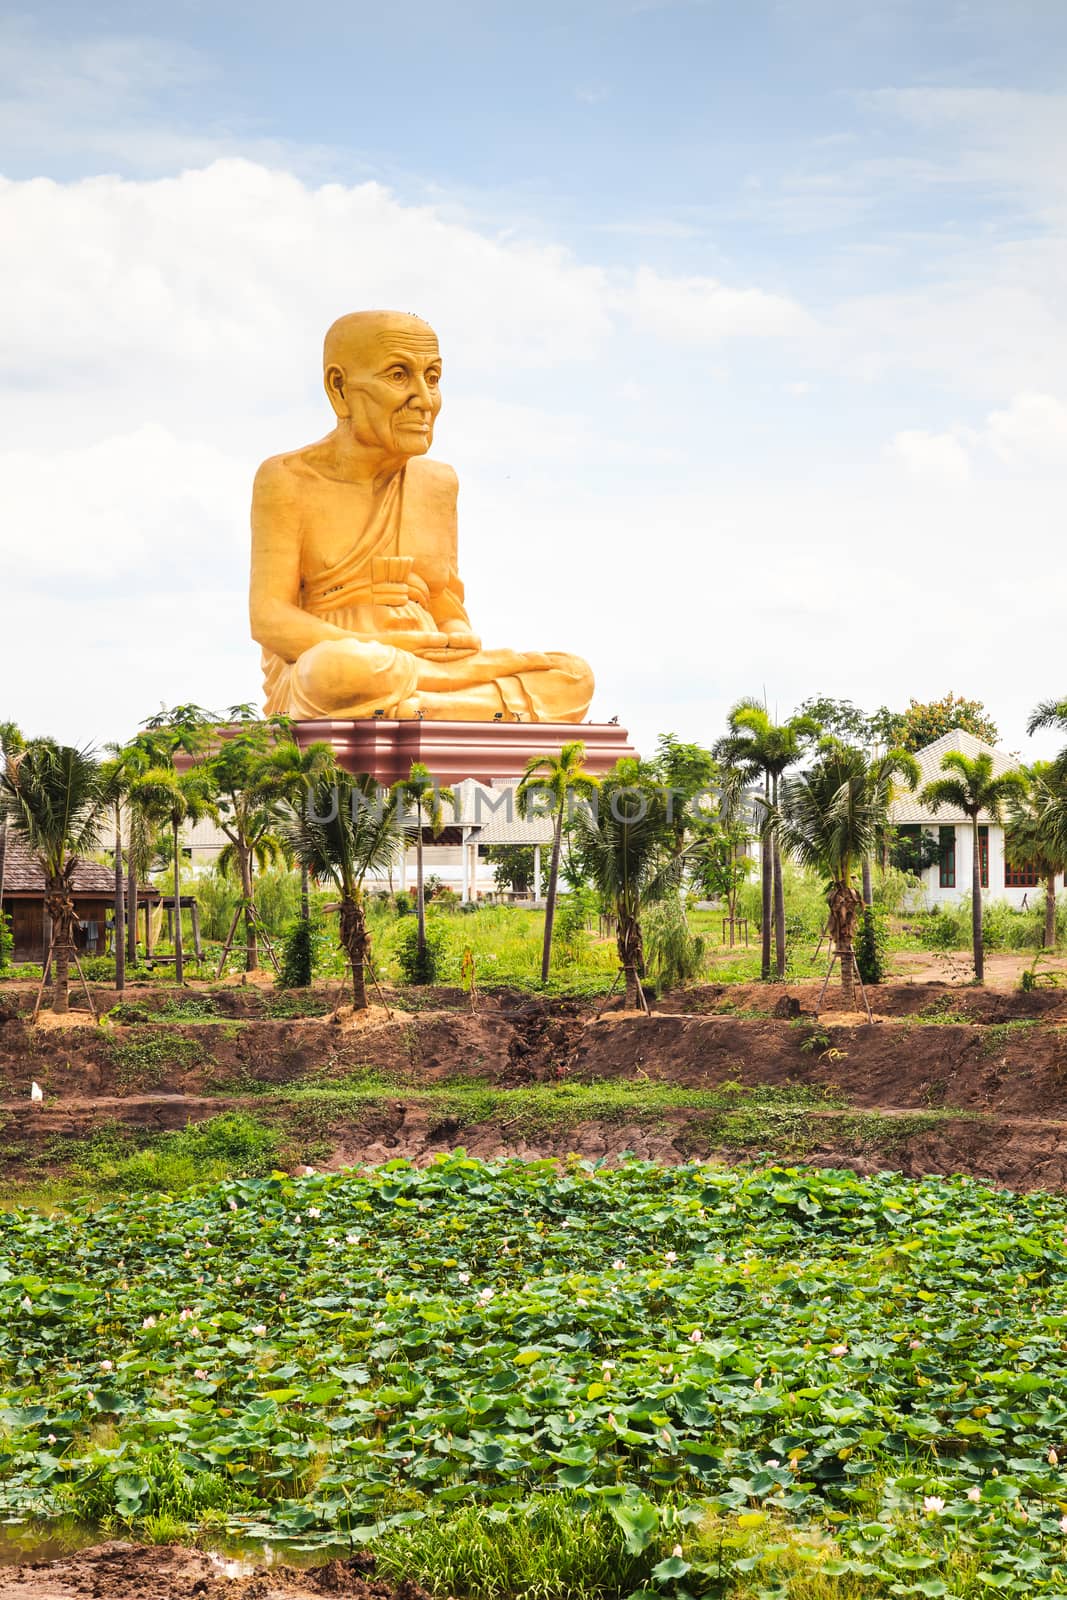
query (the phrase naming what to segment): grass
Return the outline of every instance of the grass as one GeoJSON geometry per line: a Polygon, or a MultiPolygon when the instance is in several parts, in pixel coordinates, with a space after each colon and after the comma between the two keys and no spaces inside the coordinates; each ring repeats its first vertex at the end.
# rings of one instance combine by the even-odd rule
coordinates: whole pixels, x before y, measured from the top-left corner
{"type": "Polygon", "coordinates": [[[184,1070],[200,1065],[212,1064],[213,1059],[200,1040],[169,1032],[151,1025],[135,1025],[122,1039],[108,1039],[107,1049],[115,1069],[116,1085],[121,1090],[154,1088],[163,1082],[173,1070],[184,1070]]]}
{"type": "Polygon", "coordinates": [[[629,1080],[534,1085],[503,1089],[479,1083],[418,1088],[400,1087],[396,1079],[368,1071],[324,1085],[261,1086],[255,1113],[230,1110],[181,1130],[157,1133],[114,1123],[79,1137],[54,1137],[41,1150],[19,1140],[0,1147],[0,1163],[19,1174],[7,1180],[5,1205],[56,1207],[84,1195],[105,1199],[116,1194],[181,1194],[225,1178],[262,1176],[277,1168],[328,1160],[343,1133],[389,1119],[398,1097],[420,1110],[428,1136],[446,1146],[460,1144],[473,1128],[490,1125],[511,1142],[556,1144],[585,1125],[638,1126],[648,1135],[673,1131],[674,1142],[685,1149],[730,1149],[786,1158],[801,1157],[824,1145],[852,1155],[874,1149],[890,1152],[947,1120],[978,1114],[938,1108],[894,1117],[850,1110],[838,1089],[797,1085],[747,1087],[734,1082],[707,1089],[629,1080]]]}

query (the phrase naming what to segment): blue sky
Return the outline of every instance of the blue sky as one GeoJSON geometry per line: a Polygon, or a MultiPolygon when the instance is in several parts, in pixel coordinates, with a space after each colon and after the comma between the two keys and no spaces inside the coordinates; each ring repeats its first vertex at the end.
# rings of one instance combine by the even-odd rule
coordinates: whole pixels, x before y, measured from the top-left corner
{"type": "Polygon", "coordinates": [[[620,714],[645,745],[663,728],[712,739],[731,700],[763,688],[780,711],[820,691],[893,704],[955,690],[987,699],[1013,748],[1034,700],[1062,691],[1062,507],[1067,467],[1067,14],[1060,3],[901,3],[425,5],[222,4],[42,6],[0,20],[0,223],[11,246],[0,265],[8,322],[0,347],[1,507],[17,619],[0,650],[22,660],[58,603],[86,669],[73,684],[47,668],[21,685],[5,670],[9,715],[69,736],[117,737],[164,699],[222,704],[255,696],[255,654],[245,636],[246,488],[259,458],[326,430],[316,368],[320,331],[340,311],[385,301],[423,312],[441,331],[447,405],[435,450],[461,470],[461,559],[485,640],[583,650],[599,674],[598,715],[620,714]]]}

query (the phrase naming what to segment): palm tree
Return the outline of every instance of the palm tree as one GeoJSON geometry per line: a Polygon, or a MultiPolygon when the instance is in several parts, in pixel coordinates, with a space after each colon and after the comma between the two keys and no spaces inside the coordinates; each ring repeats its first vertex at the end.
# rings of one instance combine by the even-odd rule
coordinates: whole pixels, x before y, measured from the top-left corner
{"type": "MultiPolygon", "coordinates": [[[[25,741],[17,725],[12,722],[0,722],[0,763],[5,763],[24,747],[25,741]]],[[[9,825],[7,809],[2,790],[0,793],[0,919],[3,918],[2,904],[5,881],[7,842],[9,825]]]]}
{"type": "Polygon", "coordinates": [[[1067,764],[1038,762],[1023,769],[1027,788],[1011,796],[1009,802],[1009,826],[1013,860],[1027,863],[1045,881],[1045,918],[1043,936],[1043,948],[1052,949],[1056,944],[1057,877],[1067,869],[1067,764]]]}
{"type": "MultiPolygon", "coordinates": [[[[1045,700],[1039,703],[1032,713],[1027,724],[1027,732],[1031,737],[1036,731],[1054,728],[1067,732],[1067,698],[1045,700]]],[[[1067,761],[1067,751],[1064,751],[1059,758],[1060,762],[1067,761]]]]}
{"type": "Polygon", "coordinates": [[[435,840],[444,829],[444,802],[454,807],[455,797],[451,787],[439,787],[425,764],[414,762],[407,777],[394,784],[392,791],[400,819],[406,822],[409,806],[414,808],[414,834],[416,842],[417,877],[416,884],[417,932],[417,967],[420,973],[424,971],[426,960],[424,873],[423,866],[423,829],[425,820],[435,840]]]}
{"type": "Polygon", "coordinates": [[[151,819],[170,824],[174,882],[174,950],[176,983],[184,984],[184,956],[181,908],[181,830],[184,824],[217,814],[211,790],[210,773],[198,765],[179,773],[173,766],[154,766],[131,780],[129,793],[132,801],[151,819]]]}
{"type": "Polygon", "coordinates": [[[365,966],[371,953],[371,936],[367,927],[363,885],[367,873],[387,870],[403,847],[403,833],[396,825],[397,800],[381,790],[370,775],[351,775],[335,765],[321,765],[308,784],[305,804],[295,806],[285,830],[294,855],[316,878],[327,878],[339,889],[339,941],[350,962],[354,1008],[367,1009],[365,966]]]}
{"type": "Polygon", "coordinates": [[[919,798],[936,813],[944,807],[951,807],[963,813],[971,823],[972,837],[972,936],[975,982],[984,983],[984,951],[983,947],[980,830],[979,817],[985,815],[993,823],[1002,824],[1004,804],[1013,796],[1025,791],[1026,779],[1018,769],[995,774],[992,753],[984,750],[972,758],[958,751],[949,751],[942,757],[942,769],[947,775],[926,785],[919,798]]]}
{"type": "Polygon", "coordinates": [[[728,714],[728,732],[713,746],[713,754],[723,767],[735,770],[743,783],[763,780],[761,843],[761,978],[768,982],[771,974],[771,944],[772,900],[776,975],[781,980],[786,973],[785,905],[781,849],[769,821],[771,809],[777,806],[781,779],[789,767],[800,761],[806,746],[821,732],[818,722],[806,715],[795,716],[782,724],[773,723],[765,706],[751,697],[739,701],[728,714]]]}
{"type": "Polygon", "coordinates": [[[549,975],[564,823],[570,795],[588,798],[598,786],[598,780],[584,770],[585,744],[581,740],[563,743],[558,756],[533,757],[527,763],[516,791],[517,805],[520,817],[524,819],[538,811],[545,798],[550,798],[554,815],[553,838],[546,905],[541,972],[541,982],[546,985],[549,975]]]}
{"type": "Polygon", "coordinates": [[[45,908],[51,920],[51,952],[53,956],[53,1008],[58,1014],[69,1011],[69,962],[75,946],[74,933],[76,918],[72,879],[80,856],[96,847],[106,796],[100,767],[90,751],[60,745],[49,739],[34,739],[13,752],[8,744],[0,777],[7,819],[38,860],[45,877],[45,908]]]}
{"type": "Polygon", "coordinates": [[[643,998],[640,981],[645,969],[641,917],[645,909],[663,899],[681,880],[686,851],[678,848],[672,808],[655,771],[633,758],[622,760],[601,782],[597,806],[577,808],[568,828],[572,847],[583,874],[590,879],[615,915],[617,948],[625,985],[625,1006],[633,1010],[643,998]]]}
{"type": "Polygon", "coordinates": [[[245,926],[245,970],[254,971],[259,964],[256,908],[254,898],[254,867],[262,868],[287,855],[287,846],[278,829],[284,810],[285,786],[280,780],[276,757],[280,741],[295,746],[286,719],[259,719],[251,707],[230,707],[229,716],[238,723],[236,731],[228,732],[202,764],[209,774],[220,827],[228,842],[218,861],[219,871],[235,870],[241,886],[245,926]]]}
{"type": "MultiPolygon", "coordinates": [[[[302,749],[291,736],[278,742],[271,754],[268,781],[273,791],[284,803],[288,812],[305,808],[316,781],[323,773],[333,771],[335,760],[331,746],[324,742],[315,742],[302,749]]],[[[306,923],[310,921],[309,871],[307,865],[301,861],[301,920],[306,923]]]]}
{"type": "Polygon", "coordinates": [[[823,873],[828,881],[827,894],[829,931],[840,965],[842,992],[846,1006],[851,1007],[855,999],[855,929],[865,901],[854,880],[857,868],[862,872],[862,860],[871,853],[882,829],[898,777],[914,789],[919,775],[913,756],[898,749],[871,760],[863,750],[827,740],[815,765],[809,771],[783,782],[779,804],[771,809],[768,821],[777,841],[803,864],[823,873]]]}

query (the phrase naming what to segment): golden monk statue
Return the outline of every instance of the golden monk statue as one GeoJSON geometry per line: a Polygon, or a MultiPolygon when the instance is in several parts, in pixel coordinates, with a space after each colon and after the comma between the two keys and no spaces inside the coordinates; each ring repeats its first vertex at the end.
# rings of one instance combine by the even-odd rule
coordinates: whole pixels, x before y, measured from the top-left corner
{"type": "Polygon", "coordinates": [[[338,423],[320,442],[267,460],[256,474],[252,507],[251,628],[263,651],[267,712],[311,719],[424,716],[432,719],[577,722],[585,718],[594,685],[588,665],[575,655],[483,649],[463,606],[463,587],[457,572],[456,475],[452,467],[426,459],[441,403],[441,362],[436,336],[427,324],[413,315],[368,310],[340,318],[325,335],[324,384],[338,423]]]}

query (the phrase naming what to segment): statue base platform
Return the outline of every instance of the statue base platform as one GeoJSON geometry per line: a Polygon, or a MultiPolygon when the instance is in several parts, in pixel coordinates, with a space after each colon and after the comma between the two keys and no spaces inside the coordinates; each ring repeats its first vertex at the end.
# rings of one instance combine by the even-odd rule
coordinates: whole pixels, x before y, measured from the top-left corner
{"type": "Polygon", "coordinates": [[[369,773],[385,786],[407,777],[413,761],[422,763],[442,785],[469,779],[485,783],[521,777],[530,758],[557,755],[563,743],[580,739],[586,746],[585,768],[598,777],[608,772],[620,758],[637,756],[625,730],[616,724],[403,720],[377,718],[358,720],[303,720],[294,722],[293,731],[301,749],[315,742],[329,743],[340,766],[351,772],[369,773]]]}

